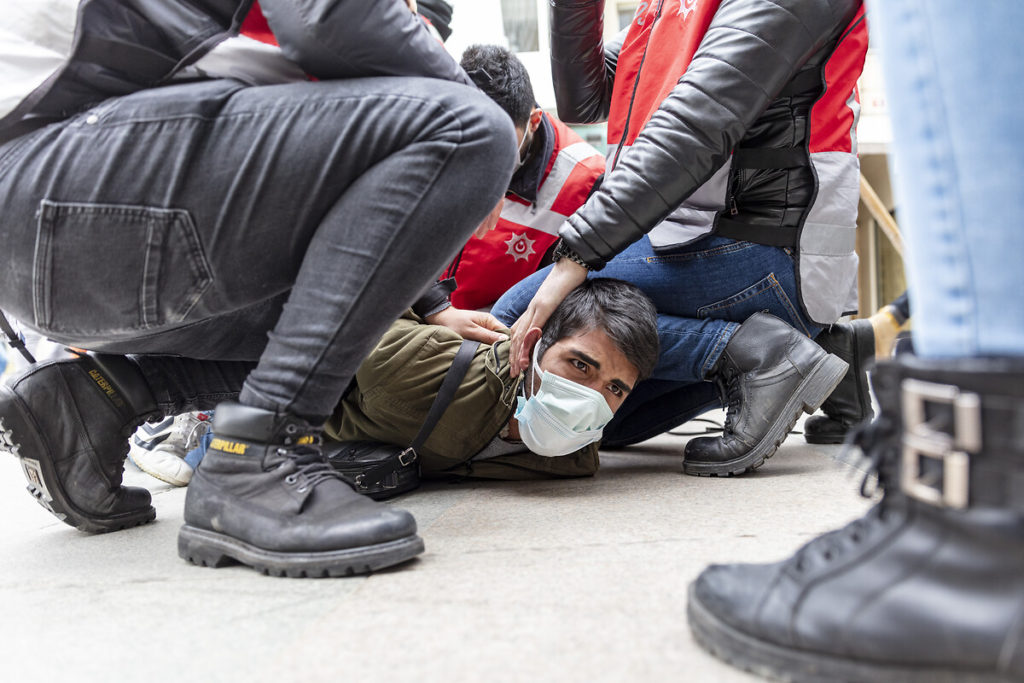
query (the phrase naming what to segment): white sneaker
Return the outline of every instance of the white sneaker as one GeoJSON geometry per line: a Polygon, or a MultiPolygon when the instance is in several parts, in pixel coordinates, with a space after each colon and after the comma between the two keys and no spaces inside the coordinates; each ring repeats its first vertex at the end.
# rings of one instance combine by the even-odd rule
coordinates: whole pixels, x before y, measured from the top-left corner
{"type": "Polygon", "coordinates": [[[185,460],[187,453],[198,445],[200,439],[210,428],[209,415],[201,412],[194,412],[166,418],[156,423],[145,423],[141,425],[131,439],[129,457],[139,469],[156,478],[175,486],[186,486],[192,477],[193,469],[185,460]]]}

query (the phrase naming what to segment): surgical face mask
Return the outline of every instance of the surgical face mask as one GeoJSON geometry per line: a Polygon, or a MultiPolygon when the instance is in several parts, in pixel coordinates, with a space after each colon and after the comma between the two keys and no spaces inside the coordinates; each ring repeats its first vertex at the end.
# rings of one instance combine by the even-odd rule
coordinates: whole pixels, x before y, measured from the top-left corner
{"type": "Polygon", "coordinates": [[[525,163],[528,157],[528,153],[533,141],[533,135],[527,132],[524,132],[523,138],[520,143],[517,153],[517,159],[514,169],[514,173],[520,169],[525,163]]]}
{"type": "Polygon", "coordinates": [[[599,392],[552,373],[542,371],[537,360],[539,344],[534,349],[531,395],[528,399],[519,396],[515,415],[523,443],[534,453],[550,457],[566,455],[600,439],[605,425],[612,419],[613,414],[606,400],[599,392]],[[535,387],[537,376],[541,378],[539,390],[535,387]]]}

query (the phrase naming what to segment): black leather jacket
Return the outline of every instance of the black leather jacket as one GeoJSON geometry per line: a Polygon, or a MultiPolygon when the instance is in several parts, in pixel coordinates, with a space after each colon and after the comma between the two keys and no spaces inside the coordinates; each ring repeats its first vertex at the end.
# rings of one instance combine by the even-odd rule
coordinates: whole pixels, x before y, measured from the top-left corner
{"type": "MultiPolygon", "coordinates": [[[[842,34],[862,5],[860,0],[723,0],[687,70],[631,147],[606,177],[602,186],[560,230],[561,237],[590,265],[598,267],[655,227],[726,163],[736,148],[806,151],[810,126],[809,111],[823,91],[821,71],[842,34]]],[[[605,45],[602,36],[603,0],[551,0],[552,67],[559,117],[569,122],[596,122],[608,117],[618,55],[625,33],[605,45]]],[[[799,230],[817,190],[812,166],[804,165],[792,168],[736,168],[729,179],[730,219],[749,225],[799,230]]]]}
{"type": "MultiPolygon", "coordinates": [[[[103,100],[163,84],[180,69],[196,61],[221,41],[237,32],[253,0],[82,0],[79,7],[72,51],[66,63],[0,121],[0,143],[83,110],[103,100]]],[[[371,0],[261,0],[260,5],[285,54],[319,80],[364,76],[417,76],[441,78],[473,85],[469,78],[401,1],[383,2],[371,0]]]]}

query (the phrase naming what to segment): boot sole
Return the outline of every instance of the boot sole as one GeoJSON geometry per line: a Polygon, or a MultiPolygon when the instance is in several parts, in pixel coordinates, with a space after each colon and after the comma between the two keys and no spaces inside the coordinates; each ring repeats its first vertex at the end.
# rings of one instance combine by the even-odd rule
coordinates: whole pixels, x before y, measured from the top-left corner
{"type": "Polygon", "coordinates": [[[424,551],[424,542],[417,534],[385,543],[342,550],[322,552],[294,553],[270,551],[246,543],[232,537],[186,524],[179,530],[178,551],[180,557],[196,565],[217,568],[236,563],[246,565],[272,576],[299,578],[339,577],[360,575],[408,561],[424,551]]]}
{"type": "Polygon", "coordinates": [[[19,459],[28,484],[27,489],[38,503],[61,521],[84,532],[95,533],[111,532],[144,524],[154,520],[157,513],[152,506],[131,512],[107,516],[97,516],[81,509],[70,500],[56,472],[51,452],[47,446],[39,428],[19,397],[8,386],[0,386],[0,451],[13,455],[19,459]]]}
{"type": "Polygon", "coordinates": [[[882,681],[895,683],[1011,683],[1012,677],[989,671],[954,669],[949,666],[921,668],[854,660],[785,647],[751,636],[722,621],[699,601],[691,583],[687,611],[689,626],[696,642],[711,654],[733,666],[765,678],[804,683],[833,683],[837,681],[882,681]]]}
{"type": "Polygon", "coordinates": [[[686,474],[698,476],[733,476],[757,469],[774,454],[794,426],[802,411],[813,414],[844,377],[849,365],[837,356],[828,354],[816,364],[796,389],[780,413],[779,417],[755,446],[742,457],[719,463],[683,462],[683,469],[686,474]]]}

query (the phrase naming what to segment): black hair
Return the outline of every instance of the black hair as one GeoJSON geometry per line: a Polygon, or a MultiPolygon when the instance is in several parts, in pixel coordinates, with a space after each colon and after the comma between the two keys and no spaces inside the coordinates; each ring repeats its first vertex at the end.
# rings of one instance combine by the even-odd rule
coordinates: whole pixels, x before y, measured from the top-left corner
{"type": "Polygon", "coordinates": [[[512,119],[515,126],[525,129],[528,125],[530,114],[535,106],[535,98],[529,75],[521,61],[507,49],[496,45],[483,45],[477,44],[467,48],[463,54],[460,64],[477,86],[503,109],[512,119]]]}
{"type": "Polygon", "coordinates": [[[651,300],[634,284],[611,278],[591,278],[571,291],[556,309],[543,327],[538,358],[554,343],[567,337],[582,334],[593,329],[599,329],[607,335],[616,347],[638,371],[640,380],[649,377],[658,361],[659,347],[657,328],[657,313],[651,300]]]}

